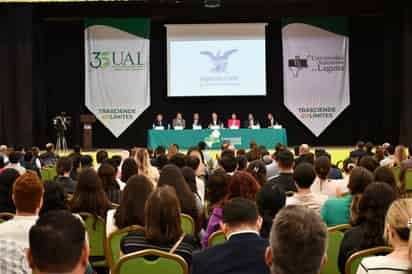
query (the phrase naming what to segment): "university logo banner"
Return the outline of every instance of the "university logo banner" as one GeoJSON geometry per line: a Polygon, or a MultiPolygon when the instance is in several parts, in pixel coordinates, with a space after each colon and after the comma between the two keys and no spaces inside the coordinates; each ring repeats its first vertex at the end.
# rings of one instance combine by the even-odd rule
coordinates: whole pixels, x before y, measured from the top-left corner
{"type": "Polygon", "coordinates": [[[143,112],[150,104],[149,46],[150,20],[145,18],[114,19],[110,18],[85,19],[85,28],[84,32],[85,38],[85,102],[90,111],[118,138],[143,112]]]}
{"type": "Polygon", "coordinates": [[[348,23],[346,17],[304,17],[300,18],[283,18],[282,24],[283,64],[284,90],[284,105],[317,137],[337,118],[350,103],[349,72],[349,50],[348,23]]]}

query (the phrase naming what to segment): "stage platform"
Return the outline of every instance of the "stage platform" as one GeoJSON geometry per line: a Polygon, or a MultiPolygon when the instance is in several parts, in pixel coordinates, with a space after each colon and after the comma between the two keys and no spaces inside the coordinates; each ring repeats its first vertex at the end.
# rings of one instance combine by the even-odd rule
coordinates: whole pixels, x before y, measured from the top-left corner
{"type": "MultiPolygon", "coordinates": [[[[335,164],[340,161],[342,161],[348,157],[351,150],[353,150],[353,147],[326,147],[319,146],[312,148],[313,153],[315,148],[322,148],[332,155],[332,162],[335,164]]],[[[91,156],[94,160],[95,164],[96,163],[95,158],[96,152],[99,150],[103,149],[107,151],[110,157],[114,155],[122,155],[122,151],[125,151],[122,149],[108,149],[100,148],[102,149],[97,149],[90,151],[82,152],[83,154],[87,154],[91,156]]],[[[219,151],[220,150],[207,150],[207,154],[208,153],[215,159],[216,155],[219,151]]],[[[64,153],[60,153],[60,155],[67,155],[71,153],[71,151],[64,153]]],[[[183,153],[187,152],[185,150],[181,150],[182,154],[183,153]]],[[[269,150],[271,154],[272,152],[273,154],[273,150],[269,150]]],[[[293,148],[288,148],[292,151],[293,151],[293,148]]]]}

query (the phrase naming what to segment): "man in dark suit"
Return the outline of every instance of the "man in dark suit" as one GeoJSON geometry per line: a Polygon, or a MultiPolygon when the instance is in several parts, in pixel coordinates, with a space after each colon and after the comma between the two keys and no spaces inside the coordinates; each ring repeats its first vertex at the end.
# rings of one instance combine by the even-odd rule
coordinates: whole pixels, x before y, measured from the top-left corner
{"type": "Polygon", "coordinates": [[[276,122],[272,113],[269,113],[268,112],[267,117],[264,121],[263,126],[265,128],[273,128],[276,124],[277,126],[277,120],[276,122]]]}
{"type": "Polygon", "coordinates": [[[241,274],[269,274],[269,270],[265,263],[265,251],[268,245],[267,240],[261,238],[258,233],[262,223],[262,218],[259,216],[258,211],[254,202],[243,198],[234,198],[225,205],[223,212],[222,229],[227,239],[225,243],[211,247],[199,252],[193,254],[191,272],[193,274],[228,274],[232,273],[241,274]]]}
{"type": "Polygon", "coordinates": [[[350,158],[353,159],[359,159],[363,157],[367,154],[364,148],[365,146],[364,142],[362,141],[358,141],[356,145],[356,149],[350,152],[350,158]]]}
{"type": "Polygon", "coordinates": [[[163,115],[160,113],[156,115],[156,118],[154,122],[153,123],[153,128],[159,127],[163,127],[165,129],[169,128],[168,127],[167,122],[163,120],[163,115]]]}

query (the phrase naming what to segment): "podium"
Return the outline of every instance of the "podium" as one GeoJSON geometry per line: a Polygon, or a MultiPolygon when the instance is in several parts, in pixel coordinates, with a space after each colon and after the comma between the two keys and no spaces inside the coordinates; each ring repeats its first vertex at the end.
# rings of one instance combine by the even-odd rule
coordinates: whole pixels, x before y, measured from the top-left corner
{"type": "Polygon", "coordinates": [[[96,117],[93,115],[85,114],[80,116],[80,120],[83,125],[83,150],[86,151],[91,150],[93,145],[92,144],[92,124],[96,122],[96,117]]]}

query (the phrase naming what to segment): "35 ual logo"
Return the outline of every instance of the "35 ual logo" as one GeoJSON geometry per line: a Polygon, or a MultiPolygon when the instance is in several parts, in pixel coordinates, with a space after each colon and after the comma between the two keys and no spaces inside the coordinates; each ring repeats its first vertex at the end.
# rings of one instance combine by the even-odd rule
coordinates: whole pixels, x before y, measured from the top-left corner
{"type": "Polygon", "coordinates": [[[90,55],[90,60],[89,64],[91,68],[96,69],[106,69],[110,67],[116,70],[139,70],[144,69],[144,65],[141,59],[141,52],[137,51],[138,52],[124,51],[93,51],[90,55]]]}

